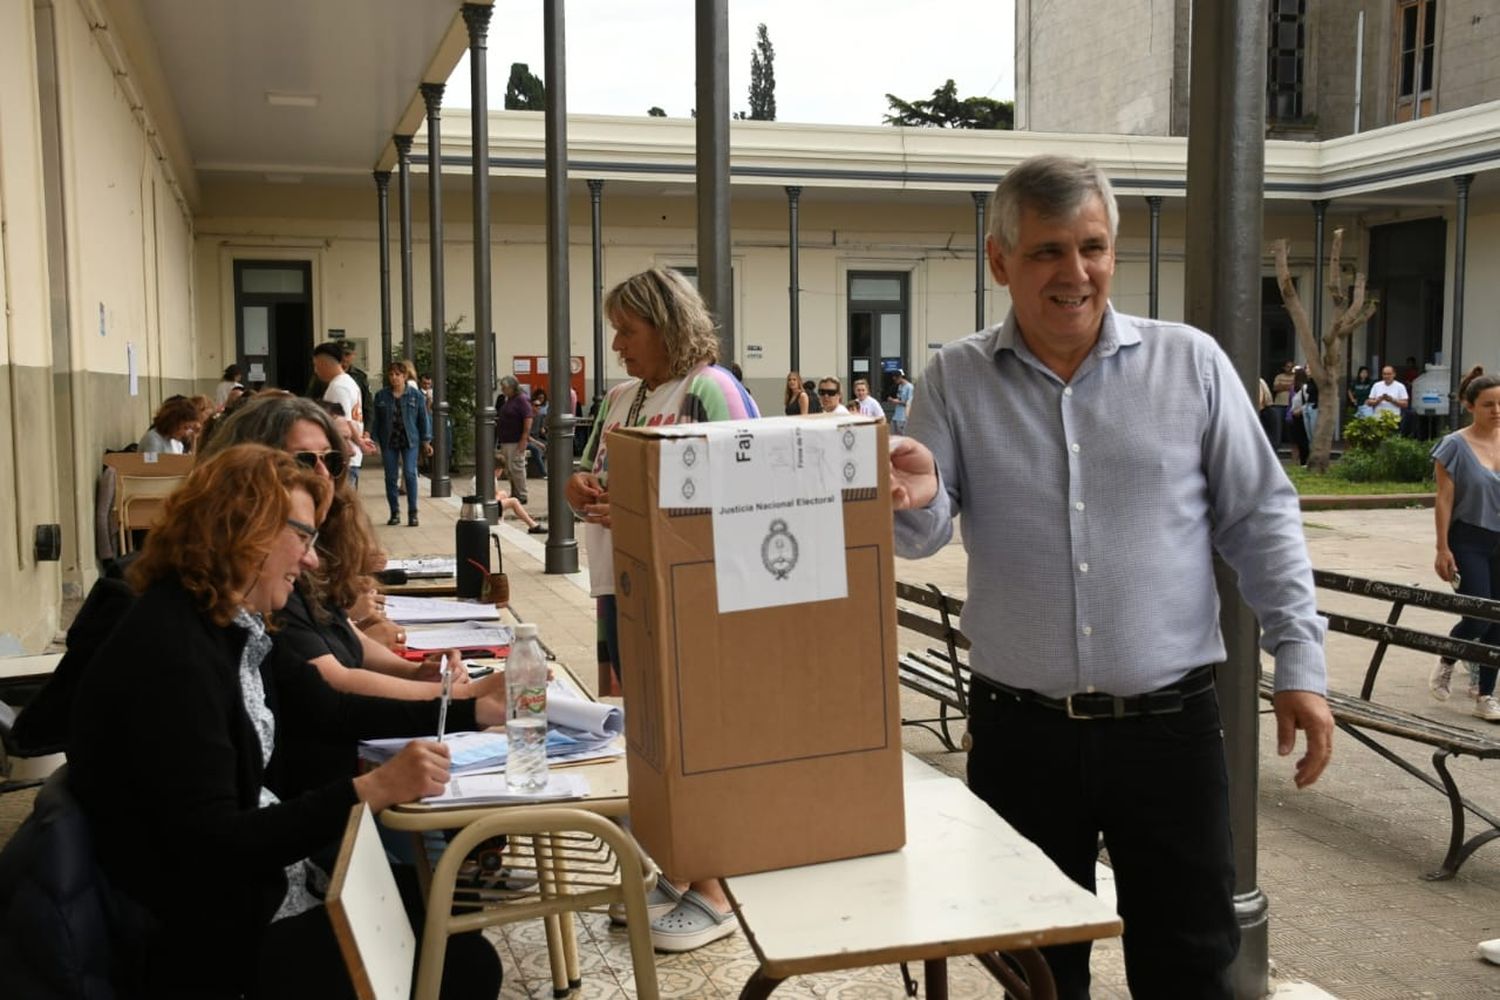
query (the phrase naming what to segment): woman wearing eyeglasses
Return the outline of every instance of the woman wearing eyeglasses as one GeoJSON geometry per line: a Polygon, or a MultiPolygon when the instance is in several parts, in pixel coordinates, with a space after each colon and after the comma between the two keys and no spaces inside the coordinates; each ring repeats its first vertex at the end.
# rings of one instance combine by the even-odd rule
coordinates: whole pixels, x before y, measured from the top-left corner
{"type": "MultiPolygon", "coordinates": [[[[604,399],[579,465],[583,468],[567,481],[567,498],[575,513],[584,520],[592,592],[597,600],[600,658],[600,692],[611,691],[620,671],[613,567],[606,436],[614,428],[759,417],[755,402],[729,371],[717,365],[718,345],[714,322],[694,287],[676,270],[652,269],[629,278],[608,293],[603,308],[616,332],[612,345],[630,379],[611,389],[604,399]]],[[[734,932],[735,923],[718,879],[676,884],[664,877],[648,897],[653,945],[660,950],[678,952],[695,949],[734,932]]]]}
{"type": "MultiPolygon", "coordinates": [[[[282,626],[277,641],[295,650],[320,671],[328,683],[339,690],[394,698],[429,699],[439,672],[435,659],[417,665],[407,661],[354,624],[366,617],[368,596],[374,590],[371,574],[383,564],[384,556],[376,543],[366,515],[351,487],[344,480],[344,453],[337,445],[340,436],[329,415],[311,400],[288,396],[252,400],[225,422],[206,448],[205,457],[241,443],[263,444],[289,452],[298,463],[329,480],[333,487],[331,504],[318,539],[318,564],[301,575],[287,604],[278,616],[282,626]]],[[[497,679],[471,686],[461,673],[453,694],[461,699],[484,693],[497,679]]],[[[404,631],[396,627],[396,640],[404,645],[404,631]]]]}
{"type": "MultiPolygon", "coordinates": [[[[310,889],[319,878],[306,858],[341,837],[352,806],[362,801],[373,811],[441,792],[449,777],[449,749],[435,742],[414,742],[390,762],[359,777],[345,775],[296,796],[277,796],[285,757],[275,752],[290,735],[421,735],[436,732],[438,702],[402,702],[336,693],[300,660],[274,645],[269,617],[285,605],[299,576],[320,563],[314,543],[332,495],[332,483],[276,449],[243,444],[200,462],[172,498],[128,575],[140,596],[80,680],[69,747],[69,784],[88,817],[98,861],[113,886],[148,912],[153,920],[142,951],[128,956],[137,973],[131,995],[163,997],[345,997],[354,995],[329,920],[310,889]],[[122,747],[136,764],[122,762],[122,747]]],[[[476,935],[451,947],[444,996],[496,996],[501,972],[494,950],[476,935]]],[[[503,720],[503,696],[451,706],[450,721],[456,730],[503,720]]]]}

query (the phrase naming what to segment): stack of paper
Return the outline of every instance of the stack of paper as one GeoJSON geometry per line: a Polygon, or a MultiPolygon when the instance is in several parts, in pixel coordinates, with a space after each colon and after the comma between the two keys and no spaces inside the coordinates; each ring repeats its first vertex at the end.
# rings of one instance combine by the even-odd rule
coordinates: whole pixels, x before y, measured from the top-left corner
{"type": "Polygon", "coordinates": [[[392,559],[387,561],[385,570],[403,570],[409,579],[428,578],[446,578],[456,576],[456,557],[424,557],[422,558],[392,559]]]}
{"type": "MultiPolygon", "coordinates": [[[[450,747],[452,775],[462,775],[497,771],[504,767],[508,754],[508,742],[503,732],[450,733],[443,741],[450,747]]],[[[624,753],[613,737],[574,736],[558,728],[549,728],[546,746],[548,760],[556,762],[572,762],[618,756],[624,753]]],[[[410,742],[408,737],[362,741],[359,757],[374,764],[381,764],[392,758],[410,742]]]]}
{"type": "Polygon", "coordinates": [[[498,621],[500,617],[499,609],[492,604],[488,604],[460,601],[455,599],[415,597],[392,595],[386,598],[385,615],[395,622],[406,625],[436,623],[498,621]]]}
{"type": "Polygon", "coordinates": [[[513,631],[507,626],[476,621],[461,621],[439,627],[411,629],[407,633],[406,646],[409,652],[419,652],[456,648],[465,653],[473,650],[473,655],[503,656],[512,642],[513,631]]]}

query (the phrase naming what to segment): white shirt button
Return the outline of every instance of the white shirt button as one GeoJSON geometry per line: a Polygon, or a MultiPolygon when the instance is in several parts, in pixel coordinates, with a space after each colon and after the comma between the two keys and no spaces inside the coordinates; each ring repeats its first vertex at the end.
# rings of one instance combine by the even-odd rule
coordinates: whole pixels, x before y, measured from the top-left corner
{"type": "Polygon", "coordinates": [[[1093,684],[1086,686],[1086,693],[1095,693],[1096,688],[1093,684]]]}
{"type": "Polygon", "coordinates": [[[1083,511],[1085,508],[1085,503],[1082,501],[1077,501],[1074,506],[1076,511],[1083,511]]]}
{"type": "Polygon", "coordinates": [[[1063,395],[1070,397],[1073,393],[1073,389],[1070,387],[1065,387],[1063,391],[1063,395]]]}
{"type": "Polygon", "coordinates": [[[1081,451],[1080,444],[1075,442],[1070,445],[1071,452],[1077,453],[1081,451]]]}
{"type": "Polygon", "coordinates": [[[1086,574],[1089,570],[1089,565],[1086,561],[1079,564],[1079,568],[1080,572],[1086,574]]]}
{"type": "Polygon", "coordinates": [[[1082,628],[1082,634],[1089,637],[1092,633],[1092,627],[1089,625],[1084,625],[1082,628]]]}

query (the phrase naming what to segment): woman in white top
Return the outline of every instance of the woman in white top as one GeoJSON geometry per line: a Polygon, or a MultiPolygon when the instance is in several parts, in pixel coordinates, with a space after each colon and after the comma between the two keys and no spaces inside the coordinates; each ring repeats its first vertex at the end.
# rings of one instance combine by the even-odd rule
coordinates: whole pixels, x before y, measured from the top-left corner
{"type": "Polygon", "coordinates": [[[216,409],[222,410],[227,401],[233,389],[242,382],[242,373],[240,367],[236,364],[230,364],[225,369],[220,381],[216,386],[213,401],[216,409]]]}
{"type": "Polygon", "coordinates": [[[177,396],[164,402],[153,419],[152,424],[139,441],[138,450],[143,453],[159,453],[182,454],[186,452],[186,443],[196,436],[201,427],[197,406],[188,398],[177,396]]]}

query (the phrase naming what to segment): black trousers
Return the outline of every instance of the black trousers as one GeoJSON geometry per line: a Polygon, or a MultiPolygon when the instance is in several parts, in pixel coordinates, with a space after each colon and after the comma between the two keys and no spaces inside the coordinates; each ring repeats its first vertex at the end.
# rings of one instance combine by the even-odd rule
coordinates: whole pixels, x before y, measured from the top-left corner
{"type": "MultiPolygon", "coordinates": [[[[1492,599],[1500,595],[1500,534],[1454,518],[1450,523],[1448,540],[1460,577],[1459,592],[1464,595],[1492,599]]],[[[1500,645],[1500,623],[1492,623],[1482,619],[1464,617],[1450,631],[1450,637],[1500,645]]],[[[1480,695],[1491,695],[1495,692],[1497,673],[1496,667],[1481,665],[1480,670],[1480,695]]]]}
{"type": "MultiPolygon", "coordinates": [[[[355,994],[327,910],[322,906],[272,924],[262,942],[255,985],[248,996],[268,1000],[353,1000],[355,994]]],[[[478,931],[449,937],[440,991],[443,1000],[495,1000],[501,990],[502,974],[498,952],[478,931]]],[[[407,866],[394,866],[393,871],[420,947],[423,917],[423,902],[414,870],[407,866]]]]}
{"type": "MultiPolygon", "coordinates": [[[[1099,834],[1104,836],[1115,878],[1129,986],[1135,998],[1231,998],[1228,968],[1239,948],[1239,931],[1233,908],[1233,860],[1229,821],[1227,775],[1217,700],[1212,690],[1187,699],[1182,713],[1103,720],[1073,720],[1061,712],[1009,696],[976,677],[970,699],[972,747],[968,767],[969,787],[1083,887],[1093,891],[1099,834]]],[[[1089,997],[1089,943],[1043,948],[1062,999],[1089,997]]]]}

